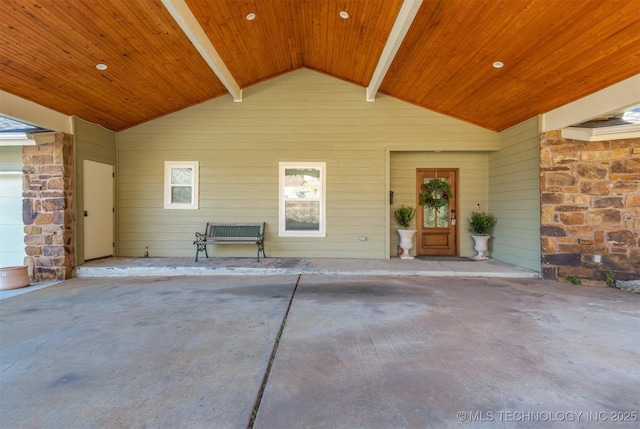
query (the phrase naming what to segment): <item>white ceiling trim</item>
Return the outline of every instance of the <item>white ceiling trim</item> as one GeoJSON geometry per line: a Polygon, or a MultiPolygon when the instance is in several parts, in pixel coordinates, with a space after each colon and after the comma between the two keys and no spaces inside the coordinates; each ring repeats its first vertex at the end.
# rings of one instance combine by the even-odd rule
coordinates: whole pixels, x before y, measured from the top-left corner
{"type": "Polygon", "coordinates": [[[573,127],[569,127],[561,129],[561,134],[563,138],[568,139],[584,141],[603,141],[625,139],[640,138],[640,124],[629,124],[627,125],[620,125],[614,126],[593,128],[573,127]]]}
{"type": "Polygon", "coordinates": [[[189,8],[186,4],[184,0],[161,0],[164,5],[210,67],[223,84],[233,98],[235,102],[242,102],[242,90],[226,66],[224,62],[206,35],[206,34],[189,8]]]}
{"type": "Polygon", "coordinates": [[[540,126],[540,131],[545,132],[562,129],[577,124],[588,121],[599,116],[605,116],[610,114],[623,112],[631,107],[640,105],[640,74],[639,74],[604,89],[562,106],[541,115],[540,126]]]}
{"type": "Polygon", "coordinates": [[[369,84],[366,89],[366,100],[370,102],[375,101],[375,96],[392,62],[410,27],[418,12],[423,0],[404,0],[393,27],[391,31],[369,84]]]}
{"type": "Polygon", "coordinates": [[[26,122],[32,125],[69,134],[73,134],[73,122],[72,117],[49,108],[43,106],[10,93],[0,90],[0,113],[5,116],[22,122],[26,122]]]}

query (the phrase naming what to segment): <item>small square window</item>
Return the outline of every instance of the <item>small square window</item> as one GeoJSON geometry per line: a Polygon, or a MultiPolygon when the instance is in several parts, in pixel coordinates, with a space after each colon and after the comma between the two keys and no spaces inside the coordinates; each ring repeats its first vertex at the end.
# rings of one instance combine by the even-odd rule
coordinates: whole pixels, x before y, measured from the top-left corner
{"type": "Polygon", "coordinates": [[[199,161],[165,161],[164,184],[164,209],[198,209],[198,195],[199,165],[199,161]]]}

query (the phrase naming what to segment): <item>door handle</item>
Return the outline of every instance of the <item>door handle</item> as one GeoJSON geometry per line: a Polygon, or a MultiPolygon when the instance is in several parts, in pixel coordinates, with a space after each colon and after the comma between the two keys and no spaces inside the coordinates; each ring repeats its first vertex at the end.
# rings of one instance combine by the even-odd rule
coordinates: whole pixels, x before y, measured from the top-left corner
{"type": "Polygon", "coordinates": [[[85,209],[84,213],[84,217],[87,217],[88,215],[88,213],[85,209]]]}

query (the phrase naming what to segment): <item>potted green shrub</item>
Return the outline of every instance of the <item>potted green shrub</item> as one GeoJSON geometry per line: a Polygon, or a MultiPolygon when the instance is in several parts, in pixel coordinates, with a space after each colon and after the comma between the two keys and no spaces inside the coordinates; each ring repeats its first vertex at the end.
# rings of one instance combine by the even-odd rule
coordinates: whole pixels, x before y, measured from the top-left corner
{"type": "Polygon", "coordinates": [[[474,259],[479,260],[483,260],[490,259],[483,253],[488,250],[488,242],[491,237],[490,235],[490,231],[497,221],[496,218],[483,212],[472,212],[472,216],[468,219],[469,225],[469,230],[472,234],[472,238],[474,239],[474,249],[478,252],[474,259]]]}
{"type": "Polygon", "coordinates": [[[415,229],[410,229],[411,222],[415,216],[416,212],[415,208],[412,206],[406,207],[403,205],[394,212],[397,223],[405,229],[397,229],[400,239],[400,247],[401,251],[398,252],[401,259],[413,259],[409,252],[413,245],[413,241],[416,231],[415,229]]]}

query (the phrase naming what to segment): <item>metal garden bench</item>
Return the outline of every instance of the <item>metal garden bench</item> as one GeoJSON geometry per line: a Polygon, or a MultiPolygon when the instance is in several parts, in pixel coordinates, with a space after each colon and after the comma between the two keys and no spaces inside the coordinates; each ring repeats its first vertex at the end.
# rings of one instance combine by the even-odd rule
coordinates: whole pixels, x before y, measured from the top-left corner
{"type": "Polygon", "coordinates": [[[258,263],[261,251],[266,259],[264,248],[264,222],[260,223],[218,223],[208,222],[204,234],[196,232],[196,241],[193,242],[196,247],[196,254],[195,261],[198,262],[198,257],[200,252],[204,251],[208,259],[208,254],[206,246],[210,244],[222,245],[237,244],[255,244],[258,246],[257,259],[258,263]]]}

